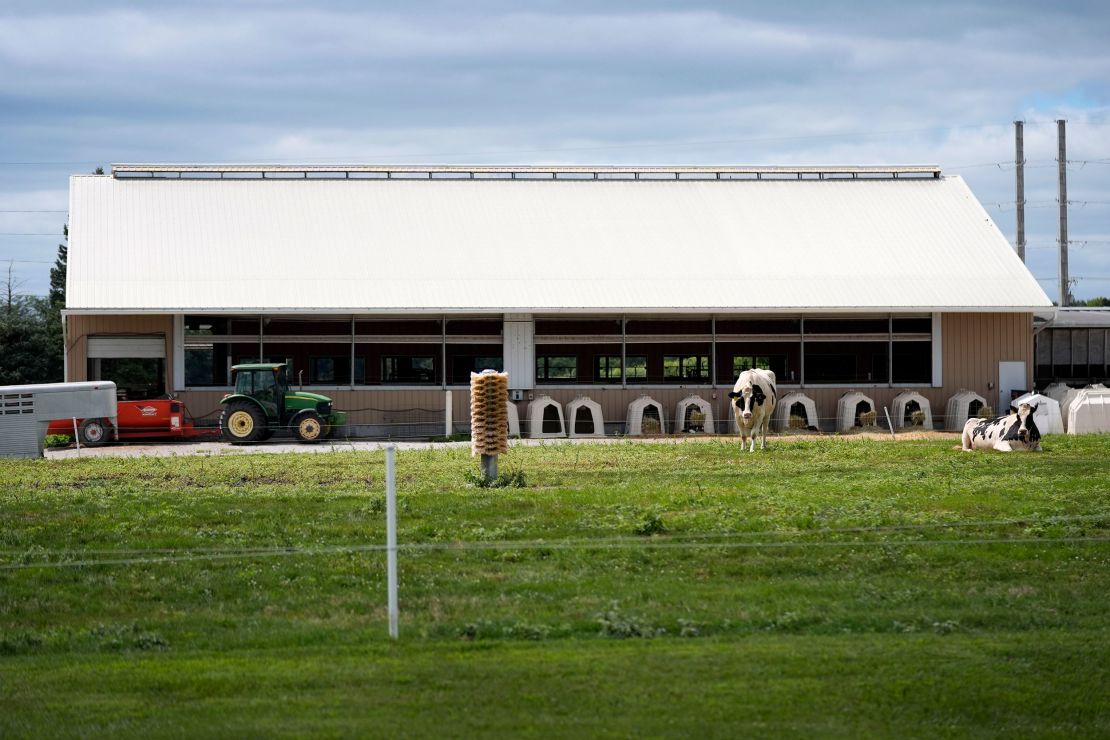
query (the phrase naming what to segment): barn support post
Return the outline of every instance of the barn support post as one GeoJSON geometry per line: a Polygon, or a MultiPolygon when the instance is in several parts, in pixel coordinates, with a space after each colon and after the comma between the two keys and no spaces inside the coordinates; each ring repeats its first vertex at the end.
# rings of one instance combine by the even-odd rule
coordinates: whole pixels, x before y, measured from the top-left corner
{"type": "Polygon", "coordinates": [[[622,390],[627,388],[627,335],[626,326],[627,322],[626,317],[622,316],[621,321],[621,384],[622,390]]]}
{"type": "Polygon", "coordinates": [[[453,421],[452,416],[453,412],[452,395],[452,390],[445,390],[445,428],[444,435],[449,438],[453,432],[453,421]]]}
{"type": "Polygon", "coordinates": [[[440,322],[441,330],[441,346],[440,350],[441,360],[440,364],[441,388],[447,390],[447,339],[446,328],[447,318],[446,314],[441,314],[440,322]]]}

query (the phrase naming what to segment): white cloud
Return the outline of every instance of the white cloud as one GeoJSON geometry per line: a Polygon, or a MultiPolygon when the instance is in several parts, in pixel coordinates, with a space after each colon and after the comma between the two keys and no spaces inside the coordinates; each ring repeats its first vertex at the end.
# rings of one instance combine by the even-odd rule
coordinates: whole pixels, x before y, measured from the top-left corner
{"type": "MultiPolygon", "coordinates": [[[[356,2],[181,2],[170,4],[11,1],[0,15],[0,161],[60,162],[55,167],[0,167],[0,192],[64,190],[64,175],[110,161],[173,160],[596,162],[860,163],[921,162],[951,167],[1013,160],[1012,119],[1027,117],[1028,199],[1055,199],[1055,116],[1068,117],[1071,157],[1110,159],[1110,20],[1099,4],[1056,6],[1018,2],[871,3],[853,15],[826,3],[670,4],[647,2],[524,4],[488,0],[417,4],[404,11],[356,2]]],[[[1013,198],[1013,172],[1005,166],[957,169],[985,203],[1006,203],[1013,198]]],[[[1072,172],[1070,199],[1110,201],[1110,165],[1092,165],[1072,172]]],[[[1110,206],[1072,209],[1075,237],[1109,232],[1110,206]]],[[[1102,270],[1110,246],[1077,248],[1072,272],[1102,270]]],[[[1029,209],[1030,235],[1053,234],[1054,208],[1029,209]]],[[[1052,267],[1051,250],[1038,250],[1030,262],[1039,275],[1052,267]]],[[[990,208],[1001,228],[1012,235],[1013,211],[990,208]]]]}

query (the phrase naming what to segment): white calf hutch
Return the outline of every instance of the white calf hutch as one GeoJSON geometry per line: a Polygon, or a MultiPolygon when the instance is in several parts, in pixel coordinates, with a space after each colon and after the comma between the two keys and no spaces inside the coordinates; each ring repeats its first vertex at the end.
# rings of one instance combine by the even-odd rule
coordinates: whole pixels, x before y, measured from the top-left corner
{"type": "Polygon", "coordinates": [[[1068,410],[1066,430],[1068,434],[1110,433],[1110,389],[1093,387],[1080,390],[1070,403],[1068,410]]]}
{"type": "Polygon", "coordinates": [[[638,398],[629,404],[626,425],[626,436],[642,436],[646,434],[667,434],[663,406],[659,402],[646,395],[638,398]],[[659,425],[657,430],[652,429],[653,423],[659,425]]]}
{"type": "Polygon", "coordinates": [[[805,430],[815,431],[819,430],[819,418],[816,403],[812,398],[801,392],[790,392],[781,397],[778,401],[773,418],[773,428],[779,431],[788,430],[791,416],[800,417],[803,421],[805,430]]]}
{"type": "Polygon", "coordinates": [[[508,432],[510,437],[520,438],[521,432],[519,414],[516,404],[509,400],[506,405],[508,424],[508,432]]]}
{"type": "Polygon", "coordinates": [[[579,396],[566,405],[566,419],[569,437],[605,437],[605,429],[603,413],[601,405],[590,398],[579,396]]]}
{"type": "Polygon", "coordinates": [[[933,430],[933,418],[929,399],[916,391],[905,391],[895,396],[891,403],[890,411],[895,428],[909,428],[915,426],[913,422],[913,414],[918,411],[924,415],[922,426],[923,430],[933,430]]]}
{"type": "Polygon", "coordinates": [[[1041,435],[1064,434],[1064,427],[1059,404],[1055,399],[1041,394],[1032,393],[1021,396],[1011,403],[1011,411],[1016,411],[1022,403],[1037,407],[1032,417],[1041,435]]]}
{"type": "Polygon", "coordinates": [[[1105,386],[1098,384],[1094,384],[1079,388],[1065,386],[1066,390],[1061,391],[1064,397],[1060,401],[1060,410],[1066,431],[1069,427],[1070,412],[1072,406],[1084,391],[1105,389],[1105,386]]]}
{"type": "Polygon", "coordinates": [[[684,433],[704,433],[713,434],[716,430],[712,408],[709,402],[697,395],[689,395],[677,402],[674,420],[674,430],[675,434],[684,433]]]}
{"type": "Polygon", "coordinates": [[[946,408],[946,427],[952,431],[962,431],[965,424],[968,419],[977,415],[986,405],[986,399],[972,391],[962,389],[948,400],[946,408]]]}
{"type": "Polygon", "coordinates": [[[875,403],[869,396],[857,391],[853,391],[844,394],[838,401],[837,406],[836,431],[843,432],[862,426],[860,419],[861,414],[875,412],[875,403]]]}
{"type": "Polygon", "coordinates": [[[537,439],[567,437],[566,428],[562,405],[547,395],[541,395],[529,403],[527,410],[527,437],[537,439]]]}

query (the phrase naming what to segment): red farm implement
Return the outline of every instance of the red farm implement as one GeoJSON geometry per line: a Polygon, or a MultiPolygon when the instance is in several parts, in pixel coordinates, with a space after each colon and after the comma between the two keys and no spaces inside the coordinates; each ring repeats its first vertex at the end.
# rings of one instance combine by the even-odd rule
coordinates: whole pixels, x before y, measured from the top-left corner
{"type": "MultiPolygon", "coordinates": [[[[104,444],[114,439],[124,440],[217,438],[220,432],[218,427],[197,427],[182,401],[171,399],[138,400],[117,402],[118,427],[113,425],[107,418],[76,419],[77,433],[81,445],[96,446],[104,444]]],[[[74,435],[74,419],[63,419],[50,422],[47,434],[74,435]]]]}

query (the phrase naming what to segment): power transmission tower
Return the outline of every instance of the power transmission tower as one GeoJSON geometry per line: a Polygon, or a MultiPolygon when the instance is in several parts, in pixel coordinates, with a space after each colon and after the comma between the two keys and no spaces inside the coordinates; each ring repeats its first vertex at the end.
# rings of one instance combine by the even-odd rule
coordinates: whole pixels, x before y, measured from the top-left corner
{"type": "Polygon", "coordinates": [[[1066,166],[1067,168],[1066,149],[1065,119],[1057,119],[1058,152],[1057,156],[1058,168],[1058,184],[1059,230],[1058,242],[1059,250],[1059,307],[1068,306],[1069,283],[1068,266],[1067,199],[1066,166]]]}
{"type": "Polygon", "coordinates": [[[1014,122],[1015,130],[1015,162],[1016,184],[1015,207],[1016,213],[1016,245],[1017,253],[1022,262],[1025,262],[1026,243],[1025,238],[1025,206],[1024,183],[1024,164],[1023,121],[1019,120],[1014,122]]]}

